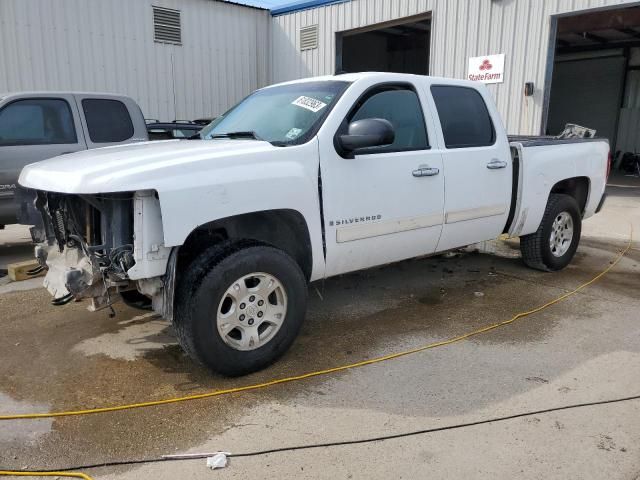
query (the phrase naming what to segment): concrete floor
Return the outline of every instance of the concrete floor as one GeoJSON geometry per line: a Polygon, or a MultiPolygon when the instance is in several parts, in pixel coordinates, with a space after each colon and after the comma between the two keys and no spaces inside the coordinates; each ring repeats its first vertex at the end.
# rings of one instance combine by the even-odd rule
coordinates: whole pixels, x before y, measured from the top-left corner
{"type": "MultiPolygon", "coordinates": [[[[372,437],[478,420],[551,407],[640,394],[640,183],[626,180],[624,186],[609,188],[609,199],[602,213],[584,223],[583,240],[573,263],[561,273],[547,274],[527,269],[519,262],[516,242],[500,243],[493,254],[472,254],[416,260],[333,279],[311,287],[309,312],[299,340],[282,360],[263,372],[232,380],[210,375],[183,355],[165,321],[121,306],[115,319],[87,312],[82,303],[54,309],[44,289],[11,291],[11,284],[0,295],[0,413],[65,410],[179,396],[254,383],[387,354],[451,337],[538,306],[592,278],[612,261],[627,241],[632,222],[637,236],[632,250],[607,276],[578,294],[538,314],[473,339],[372,366],[247,393],[154,408],[81,417],[0,423],[0,467],[34,469],[147,457],[179,452],[226,451],[237,453],[288,446],[372,437]]],[[[203,460],[90,470],[93,478],[108,479],[301,478],[401,478],[640,479],[640,400],[623,403],[556,412],[509,421],[382,442],[233,459],[227,469],[211,473],[203,460]]]]}

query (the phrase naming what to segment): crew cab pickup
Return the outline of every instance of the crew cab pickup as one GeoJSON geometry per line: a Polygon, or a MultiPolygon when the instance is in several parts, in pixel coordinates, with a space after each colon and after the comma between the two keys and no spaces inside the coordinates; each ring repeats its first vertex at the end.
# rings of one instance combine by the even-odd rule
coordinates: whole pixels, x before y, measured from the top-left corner
{"type": "Polygon", "coordinates": [[[582,222],[601,208],[608,170],[609,144],[604,140],[559,140],[535,137],[508,137],[488,90],[481,84],[460,80],[387,73],[365,73],[305,79],[259,89],[202,130],[199,139],[140,143],[66,155],[25,167],[19,184],[37,191],[37,204],[46,224],[35,256],[48,271],[44,282],[58,306],[75,299],[91,298],[91,309],[108,308],[120,298],[149,298],[155,311],[173,321],[181,345],[194,359],[225,375],[241,375],[264,367],[283,354],[295,339],[305,315],[308,282],[413,257],[430,255],[505,235],[520,237],[524,264],[547,272],[562,269],[571,261],[579,242],[582,222]]]}
{"type": "Polygon", "coordinates": [[[18,191],[18,177],[23,167],[28,164],[63,154],[110,145],[147,140],[147,133],[142,113],[138,105],[131,98],[109,94],[59,92],[23,92],[17,93],[0,94],[0,228],[7,224],[20,223],[31,225],[39,220],[39,214],[32,209],[33,197],[29,192],[18,191]]]}

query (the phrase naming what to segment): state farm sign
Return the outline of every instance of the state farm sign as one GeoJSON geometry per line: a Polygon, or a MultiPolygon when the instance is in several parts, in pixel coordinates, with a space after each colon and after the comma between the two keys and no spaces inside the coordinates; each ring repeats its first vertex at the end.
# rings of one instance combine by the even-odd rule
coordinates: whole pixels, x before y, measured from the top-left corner
{"type": "Polygon", "coordinates": [[[482,83],[500,83],[504,82],[504,54],[497,54],[478,57],[473,57],[469,58],[468,69],[468,79],[474,81],[478,81],[482,83]]]}

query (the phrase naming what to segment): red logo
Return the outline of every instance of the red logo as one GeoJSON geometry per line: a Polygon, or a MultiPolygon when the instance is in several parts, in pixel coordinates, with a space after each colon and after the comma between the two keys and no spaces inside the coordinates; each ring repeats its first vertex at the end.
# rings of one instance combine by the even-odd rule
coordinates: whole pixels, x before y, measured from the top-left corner
{"type": "Polygon", "coordinates": [[[494,67],[493,66],[490,62],[489,59],[485,59],[482,63],[479,68],[481,70],[490,70],[494,67]]]}

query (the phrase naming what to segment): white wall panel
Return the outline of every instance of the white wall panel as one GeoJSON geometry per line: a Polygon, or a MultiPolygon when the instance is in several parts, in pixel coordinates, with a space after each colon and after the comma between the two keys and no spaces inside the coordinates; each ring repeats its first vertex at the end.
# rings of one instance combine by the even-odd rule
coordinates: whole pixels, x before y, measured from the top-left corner
{"type": "Polygon", "coordinates": [[[0,92],[27,90],[75,90],[113,92],[129,95],[139,102],[146,117],[164,120],[187,119],[220,114],[251,91],[269,82],[268,54],[271,18],[268,12],[213,0],[0,0],[0,92]],[[182,46],[157,43],[153,40],[152,5],[181,10],[182,46]]]}
{"type": "Polygon", "coordinates": [[[335,69],[336,33],[427,12],[432,14],[430,69],[432,75],[465,78],[468,57],[494,53],[506,53],[505,83],[489,86],[510,132],[538,134],[541,123],[551,15],[611,5],[623,5],[634,0],[355,0],[273,17],[267,12],[213,0],[0,0],[0,91],[33,90],[81,90],[114,92],[130,95],[139,102],[146,116],[166,120],[218,115],[251,91],[265,84],[297,78],[333,73],[335,69]],[[182,13],[183,45],[179,46],[154,43],[151,5],[179,9],[182,13]],[[319,49],[300,52],[297,44],[299,27],[319,23],[319,49]],[[525,98],[521,92],[526,81],[534,81],[536,88],[534,97],[525,98]]]}
{"type": "Polygon", "coordinates": [[[510,133],[539,134],[543,112],[544,87],[552,15],[594,8],[634,3],[634,0],[353,0],[347,2],[276,16],[272,28],[272,81],[276,82],[309,76],[331,74],[335,72],[335,33],[431,11],[432,25],[430,75],[460,78],[466,78],[468,57],[505,52],[505,83],[489,86],[510,133]],[[297,47],[297,29],[317,22],[320,27],[320,48],[299,53],[297,47]],[[534,81],[536,89],[533,97],[524,97],[522,93],[526,81],[534,81]]]}

